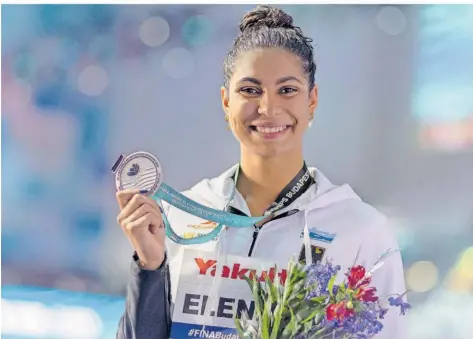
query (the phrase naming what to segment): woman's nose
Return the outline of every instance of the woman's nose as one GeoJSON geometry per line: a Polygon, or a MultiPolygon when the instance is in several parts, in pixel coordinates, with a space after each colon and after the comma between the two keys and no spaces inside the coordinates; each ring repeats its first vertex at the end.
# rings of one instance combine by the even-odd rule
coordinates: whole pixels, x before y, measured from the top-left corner
{"type": "Polygon", "coordinates": [[[277,102],[277,98],[274,97],[274,95],[271,95],[266,92],[264,92],[260,99],[258,110],[258,113],[262,115],[270,116],[274,116],[278,114],[279,114],[280,108],[277,102]]]}

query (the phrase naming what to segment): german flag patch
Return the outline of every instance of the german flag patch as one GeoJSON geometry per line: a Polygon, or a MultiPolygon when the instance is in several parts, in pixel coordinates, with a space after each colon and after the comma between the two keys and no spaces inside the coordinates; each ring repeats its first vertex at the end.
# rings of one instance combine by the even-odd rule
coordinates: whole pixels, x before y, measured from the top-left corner
{"type": "MultiPolygon", "coordinates": [[[[314,245],[311,245],[311,248],[312,262],[315,263],[322,261],[323,257],[325,253],[326,249],[322,247],[314,245]]],[[[299,257],[299,261],[301,264],[305,264],[305,246],[303,245],[301,249],[299,257]]]]}

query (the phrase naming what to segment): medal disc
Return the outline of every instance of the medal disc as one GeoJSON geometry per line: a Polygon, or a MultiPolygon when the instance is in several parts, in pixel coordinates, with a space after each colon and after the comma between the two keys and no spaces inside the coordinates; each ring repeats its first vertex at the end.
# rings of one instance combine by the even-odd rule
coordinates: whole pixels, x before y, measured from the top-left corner
{"type": "Polygon", "coordinates": [[[120,163],[115,173],[116,186],[117,190],[134,189],[143,190],[147,190],[149,195],[153,195],[159,188],[163,180],[162,168],[157,158],[149,152],[135,152],[130,154],[124,159],[120,163]]]}

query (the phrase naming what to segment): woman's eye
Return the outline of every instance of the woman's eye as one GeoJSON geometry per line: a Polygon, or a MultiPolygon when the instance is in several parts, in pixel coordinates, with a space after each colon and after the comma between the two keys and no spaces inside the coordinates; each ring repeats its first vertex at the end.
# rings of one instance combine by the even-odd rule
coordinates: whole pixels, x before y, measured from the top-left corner
{"type": "Polygon", "coordinates": [[[239,90],[245,93],[253,95],[258,94],[259,94],[260,91],[254,88],[250,87],[244,87],[239,90]]]}
{"type": "Polygon", "coordinates": [[[293,93],[297,92],[297,89],[290,87],[285,87],[280,90],[280,93],[285,94],[293,93]]]}

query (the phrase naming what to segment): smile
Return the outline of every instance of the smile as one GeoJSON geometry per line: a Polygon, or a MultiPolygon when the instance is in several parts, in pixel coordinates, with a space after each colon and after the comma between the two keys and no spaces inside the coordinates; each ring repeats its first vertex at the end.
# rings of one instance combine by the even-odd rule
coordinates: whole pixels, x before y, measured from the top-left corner
{"type": "Polygon", "coordinates": [[[261,127],[257,126],[256,125],[255,130],[261,133],[265,133],[268,134],[272,133],[276,133],[280,132],[284,130],[289,126],[285,125],[284,126],[268,127],[261,127]]]}
{"type": "Polygon", "coordinates": [[[282,125],[278,126],[250,126],[250,130],[256,132],[265,137],[277,136],[282,134],[286,131],[290,129],[291,125],[282,125]]]}

